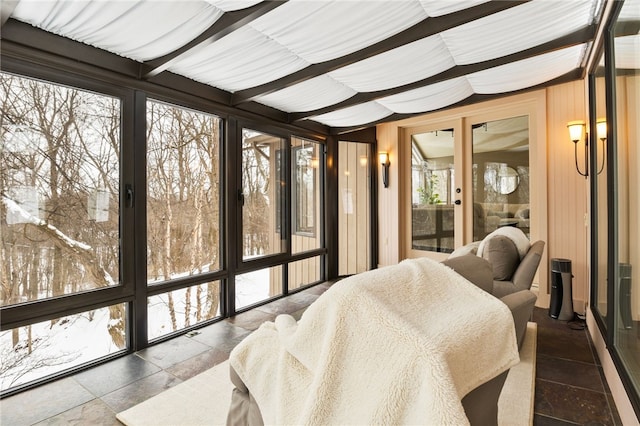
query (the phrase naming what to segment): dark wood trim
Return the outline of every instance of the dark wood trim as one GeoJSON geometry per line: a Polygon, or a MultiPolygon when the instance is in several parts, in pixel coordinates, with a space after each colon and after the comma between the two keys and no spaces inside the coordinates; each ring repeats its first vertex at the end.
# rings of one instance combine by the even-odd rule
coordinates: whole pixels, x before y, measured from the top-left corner
{"type": "MultiPolygon", "coordinates": [[[[38,68],[48,68],[69,74],[75,74],[117,86],[145,91],[151,97],[159,96],[176,102],[200,100],[205,112],[221,116],[226,115],[234,115],[243,119],[269,123],[292,132],[297,132],[327,135],[330,128],[319,123],[308,121],[291,124],[286,113],[270,107],[252,102],[243,105],[239,108],[229,106],[229,93],[169,72],[162,73],[150,80],[141,80],[134,76],[107,69],[53,53],[43,51],[8,40],[2,39],[2,59],[0,63],[0,69],[10,72],[19,67],[24,75],[28,75],[38,68]],[[19,63],[23,66],[13,65],[19,63]]],[[[119,62],[118,56],[91,47],[92,51],[114,58],[115,63],[119,62]]],[[[59,37],[61,41],[67,41],[82,46],[82,44],[59,37]]]]}
{"type": "Polygon", "coordinates": [[[162,96],[168,99],[182,100],[186,95],[202,100],[201,104],[207,106],[205,112],[218,115],[234,115],[242,119],[269,123],[292,132],[298,132],[327,135],[329,131],[328,127],[316,122],[304,121],[292,124],[287,113],[264,105],[251,102],[244,104],[239,109],[230,105],[231,97],[230,93],[170,72],[164,72],[147,80],[140,79],[140,69],[143,64],[82,43],[49,33],[18,21],[10,19],[2,29],[0,69],[7,70],[7,64],[18,62],[31,64],[25,74],[30,74],[32,70],[44,67],[70,74],[75,74],[117,86],[145,91],[150,97],[162,96]],[[47,50],[42,50],[42,46],[46,46],[47,50]]]}
{"type": "Polygon", "coordinates": [[[338,180],[338,137],[332,136],[327,139],[326,150],[326,164],[325,187],[326,200],[325,209],[325,221],[326,225],[325,232],[327,253],[326,272],[326,279],[330,280],[338,278],[338,246],[338,199],[339,195],[338,180]]]}
{"type": "Polygon", "coordinates": [[[486,101],[503,98],[515,95],[545,88],[551,86],[565,83],[582,79],[583,68],[578,68],[561,76],[544,83],[516,91],[496,94],[474,94],[459,102],[442,108],[430,111],[420,112],[405,114],[393,114],[382,119],[361,126],[343,127],[333,127],[331,131],[331,135],[340,135],[347,132],[350,132],[383,123],[391,122],[451,109],[486,101]]]}
{"type": "MultiPolygon", "coordinates": [[[[123,259],[122,262],[134,262],[135,274],[135,298],[132,304],[132,310],[129,314],[134,323],[127,327],[132,332],[130,348],[135,351],[148,347],[148,318],[147,311],[148,307],[147,282],[147,190],[146,129],[147,97],[145,93],[140,91],[134,91],[133,111],[125,116],[129,121],[128,126],[132,126],[133,163],[132,184],[134,191],[134,204],[132,209],[135,215],[133,219],[134,224],[133,238],[129,240],[130,247],[125,247],[123,241],[123,248],[133,252],[133,256],[123,259]]],[[[121,189],[121,193],[126,192],[121,189]]]]}
{"type": "Polygon", "coordinates": [[[475,6],[435,18],[428,18],[397,34],[365,48],[332,60],[310,65],[296,72],[270,82],[248,89],[235,92],[232,98],[232,105],[236,105],[254,100],[256,98],[310,79],[388,51],[475,20],[480,19],[525,3],[530,0],[520,0],[516,1],[493,1],[475,6]]]}
{"type": "Polygon", "coordinates": [[[239,219],[241,215],[241,207],[238,200],[238,192],[241,188],[241,133],[237,118],[231,117],[225,121],[224,161],[223,166],[225,184],[224,185],[224,227],[223,250],[224,256],[223,260],[225,269],[229,272],[223,291],[223,298],[221,299],[223,316],[232,316],[236,314],[235,299],[235,277],[238,265],[238,253],[242,252],[241,225],[239,219]]]}
{"type": "Polygon", "coordinates": [[[96,290],[73,294],[45,300],[37,300],[15,305],[5,306],[0,309],[1,323],[0,331],[4,331],[19,327],[59,318],[101,308],[107,307],[116,304],[129,302],[133,300],[133,295],[131,290],[122,286],[97,289],[96,290]]]}
{"type": "Polygon", "coordinates": [[[384,90],[363,93],[359,93],[339,103],[307,112],[290,114],[290,120],[295,121],[331,112],[340,109],[349,107],[411,90],[422,88],[427,86],[489,69],[570,47],[588,42],[594,38],[597,26],[591,25],[560,38],[532,48],[498,58],[473,64],[457,65],[447,70],[435,75],[415,82],[384,90]]]}
{"type": "Polygon", "coordinates": [[[192,53],[209,45],[256,19],[287,2],[289,0],[280,0],[278,1],[264,1],[248,8],[224,13],[218,20],[205,31],[185,45],[161,57],[145,62],[142,69],[145,79],[155,76],[166,70],[173,64],[178,61],[188,53],[192,53]]]}

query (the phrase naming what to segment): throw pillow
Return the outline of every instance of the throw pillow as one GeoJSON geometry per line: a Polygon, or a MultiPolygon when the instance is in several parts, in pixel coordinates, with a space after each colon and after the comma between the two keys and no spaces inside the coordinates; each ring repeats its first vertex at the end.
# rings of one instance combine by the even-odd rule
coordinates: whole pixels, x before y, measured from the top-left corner
{"type": "Polygon", "coordinates": [[[501,235],[496,235],[487,241],[483,250],[482,257],[490,263],[493,269],[493,276],[494,280],[502,281],[506,281],[510,280],[520,261],[520,257],[515,243],[508,237],[501,235]]]}

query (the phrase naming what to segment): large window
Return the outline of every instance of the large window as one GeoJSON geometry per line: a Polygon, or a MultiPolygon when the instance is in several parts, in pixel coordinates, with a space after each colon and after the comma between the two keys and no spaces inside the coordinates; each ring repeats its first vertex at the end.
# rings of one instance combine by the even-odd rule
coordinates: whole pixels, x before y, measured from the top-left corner
{"type": "Polygon", "coordinates": [[[617,152],[616,165],[616,190],[615,218],[617,229],[617,240],[614,301],[610,312],[617,312],[614,321],[614,344],[629,380],[630,387],[635,398],[636,410],[640,414],[640,243],[640,198],[639,194],[640,180],[640,56],[640,36],[637,29],[637,24],[640,19],[640,5],[626,0],[614,29],[616,35],[613,45],[616,82],[616,99],[615,148],[617,152]]]}
{"type": "Polygon", "coordinates": [[[242,204],[243,260],[281,253],[285,247],[286,236],[283,230],[284,199],[286,195],[282,189],[286,183],[286,175],[284,165],[285,143],[284,139],[264,133],[248,129],[242,129],[242,187],[240,195],[242,204]]]}
{"type": "Polygon", "coordinates": [[[1,217],[2,281],[1,304],[7,305],[55,297],[119,284],[119,197],[120,101],[114,98],[0,72],[0,98],[2,102],[0,165],[1,217]]]}
{"type": "MultiPolygon", "coordinates": [[[[26,302],[38,301],[58,308],[69,296],[121,286],[122,281],[120,258],[120,203],[121,99],[0,72],[0,98],[2,103],[0,123],[0,304],[4,307],[20,307],[26,302]]],[[[127,345],[126,304],[114,305],[5,330],[0,335],[0,380],[3,391],[125,349],[127,345]]],[[[26,306],[21,311],[37,315],[39,309],[26,306]]]]}
{"type": "MultiPolygon", "coordinates": [[[[221,120],[215,116],[150,100],[147,104],[147,279],[149,284],[156,284],[175,279],[206,274],[220,269],[220,146],[221,120]]],[[[220,316],[220,282],[216,281],[161,294],[149,298],[148,315],[148,331],[150,339],[220,316]]]]}
{"type": "Polygon", "coordinates": [[[287,131],[261,122],[254,125],[271,129],[269,133],[240,125],[237,117],[226,120],[212,113],[214,106],[186,95],[178,100],[167,99],[166,94],[138,91],[46,69],[31,69],[19,61],[10,60],[9,71],[0,73],[0,314],[0,395],[6,396],[94,363],[146,347],[325,279],[324,144],[320,141],[292,135],[287,131]],[[27,73],[56,83],[19,75],[27,73]]]}
{"type": "Polygon", "coordinates": [[[591,139],[591,166],[589,172],[592,193],[591,210],[593,216],[591,241],[592,253],[592,299],[591,308],[636,414],[640,416],[640,244],[640,212],[640,201],[638,189],[640,185],[640,112],[640,38],[637,27],[640,16],[640,9],[637,2],[625,1],[624,3],[616,2],[615,9],[619,14],[606,33],[603,53],[591,73],[590,110],[591,134],[597,136],[591,139]]]}

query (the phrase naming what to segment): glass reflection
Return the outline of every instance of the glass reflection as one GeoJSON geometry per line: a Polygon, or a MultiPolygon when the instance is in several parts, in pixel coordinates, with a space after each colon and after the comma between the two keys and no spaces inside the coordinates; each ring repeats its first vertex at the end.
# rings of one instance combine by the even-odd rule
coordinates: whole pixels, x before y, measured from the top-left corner
{"type": "MultiPolygon", "coordinates": [[[[593,172],[591,177],[595,182],[595,202],[594,206],[596,243],[594,249],[596,260],[595,266],[596,294],[595,308],[603,320],[602,324],[606,326],[607,307],[608,269],[608,214],[607,210],[608,206],[607,175],[605,160],[605,150],[599,149],[600,143],[594,143],[591,148],[595,150],[595,162],[598,166],[599,173],[593,172]]],[[[601,117],[599,121],[606,120],[606,85],[604,69],[604,56],[602,55],[595,73],[595,91],[592,95],[592,102],[595,102],[596,117],[601,117]]]]}
{"type": "Polygon", "coordinates": [[[503,226],[511,226],[521,228],[528,236],[530,227],[529,172],[529,129],[527,116],[522,116],[476,124],[472,125],[473,143],[473,191],[474,207],[473,234],[475,242],[481,240],[488,234],[503,226]]]}
{"type": "Polygon", "coordinates": [[[615,145],[617,161],[616,204],[617,214],[618,260],[614,305],[609,312],[617,311],[615,318],[614,344],[637,396],[640,392],[640,246],[640,231],[639,196],[640,175],[638,171],[640,164],[640,123],[638,119],[640,108],[640,37],[637,30],[637,23],[640,19],[640,9],[637,2],[625,2],[620,13],[615,29],[616,38],[614,43],[616,80],[616,102],[615,145]]]}
{"type": "Polygon", "coordinates": [[[454,248],[454,207],[453,203],[454,185],[454,129],[444,129],[435,131],[412,135],[412,248],[418,250],[451,253],[454,248]]]}

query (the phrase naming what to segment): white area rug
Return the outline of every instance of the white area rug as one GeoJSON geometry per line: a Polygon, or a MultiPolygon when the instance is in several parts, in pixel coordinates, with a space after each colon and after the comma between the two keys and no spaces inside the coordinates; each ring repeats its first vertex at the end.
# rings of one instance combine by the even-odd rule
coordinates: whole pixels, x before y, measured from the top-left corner
{"type": "MultiPolygon", "coordinates": [[[[229,378],[229,365],[226,361],[117,415],[117,419],[128,426],[144,426],[179,425],[184,426],[207,425],[225,425],[233,387],[229,378]]],[[[537,340],[537,324],[530,322],[520,355],[520,363],[511,368],[499,400],[499,425],[509,426],[532,425],[535,383],[536,344],[537,340]]]]}

